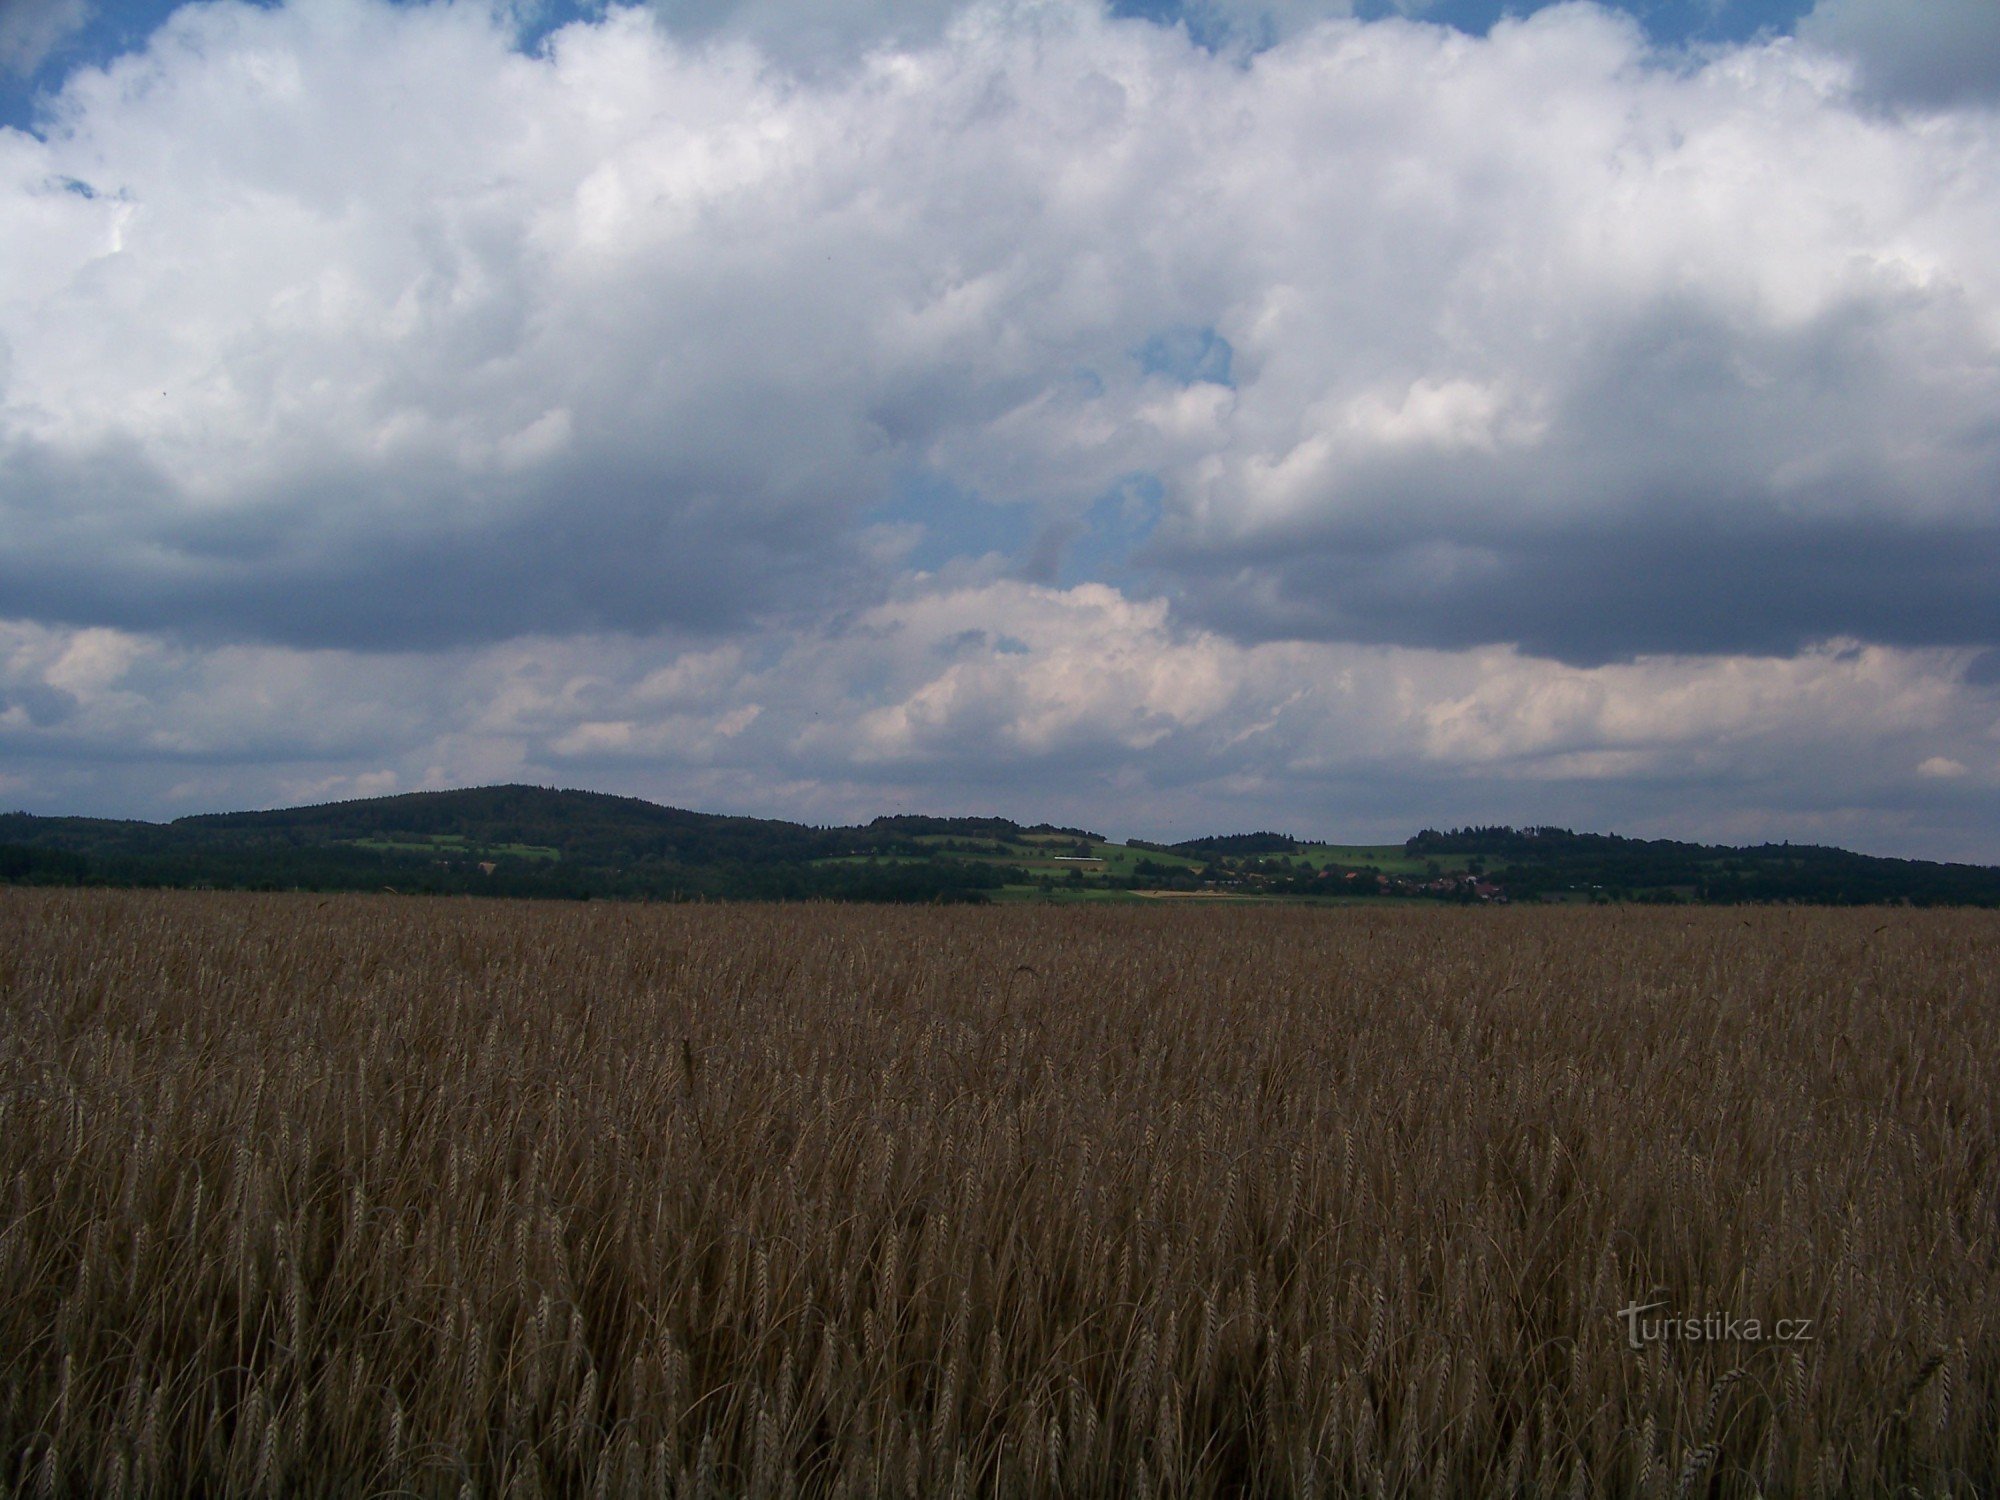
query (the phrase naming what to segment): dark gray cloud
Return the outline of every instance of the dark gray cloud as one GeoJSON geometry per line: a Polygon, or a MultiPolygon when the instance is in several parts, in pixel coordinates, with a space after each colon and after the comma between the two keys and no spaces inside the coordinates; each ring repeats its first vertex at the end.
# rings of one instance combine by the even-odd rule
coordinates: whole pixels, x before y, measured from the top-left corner
{"type": "Polygon", "coordinates": [[[711,633],[772,621],[818,618],[884,592],[890,573],[852,522],[856,496],[843,507],[830,485],[777,496],[759,487],[765,476],[688,472],[651,462],[561,461],[527,483],[381,472],[321,477],[250,507],[204,514],[182,505],[170,481],[128,448],[111,448],[80,462],[16,455],[16,516],[34,517],[0,553],[0,616],[181,633],[192,637],[379,649],[435,648],[548,632],[681,628],[711,633]]]}
{"type": "Polygon", "coordinates": [[[2000,648],[1989,648],[1981,652],[1968,663],[1962,678],[1968,685],[1982,687],[2000,686],[2000,648]]]}
{"type": "Polygon", "coordinates": [[[1866,87],[1886,99],[1931,106],[2000,99],[2000,7],[1987,0],[1823,0],[1798,23],[1797,33],[1802,40],[1856,58],[1866,87]]]}
{"type": "Polygon", "coordinates": [[[791,0],[648,0],[651,10],[675,33],[698,39],[746,40],[795,67],[812,70],[852,66],[865,51],[886,46],[921,45],[936,41],[964,0],[853,0],[836,6],[791,0]]]}
{"type": "Polygon", "coordinates": [[[1319,535],[1306,544],[1247,552],[1239,558],[1208,552],[1187,561],[1187,607],[1197,617],[1240,636],[1406,643],[1453,649],[1504,641],[1557,660],[1591,665],[1655,653],[1790,655],[1816,641],[1852,637],[1901,646],[1980,646],[2000,639],[2000,526],[1911,529],[1891,522],[1838,520],[1794,527],[1743,524],[1725,512],[1663,499],[1645,518],[1625,526],[1521,527],[1489,531],[1463,524],[1445,534],[1319,535]]]}
{"type": "Polygon", "coordinates": [[[1789,654],[1814,641],[1846,636],[1907,646],[1968,646],[2000,643],[2000,368],[1956,287],[1937,295],[1866,289],[1785,330],[1725,325],[1711,310],[1676,298],[1625,325],[1595,331],[1576,353],[1563,395],[1543,408],[1532,444],[1444,443],[1375,451],[1317,476],[1321,489],[1284,519],[1235,539],[1183,525],[1158,537],[1150,560],[1184,585],[1196,617],[1250,637],[1370,640],[1455,648],[1504,641],[1563,661],[1593,663],[1644,653],[1789,654]]]}

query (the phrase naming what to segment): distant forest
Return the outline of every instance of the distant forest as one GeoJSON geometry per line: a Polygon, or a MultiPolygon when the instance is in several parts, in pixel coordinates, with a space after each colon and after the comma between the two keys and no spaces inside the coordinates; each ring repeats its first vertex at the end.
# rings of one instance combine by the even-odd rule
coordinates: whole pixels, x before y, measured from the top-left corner
{"type": "Polygon", "coordinates": [[[0,814],[0,883],[337,891],[366,890],[584,899],[948,902],[1113,899],[1166,895],[1333,901],[1794,903],[2000,906],[2000,868],[1871,857],[1822,846],[1780,844],[1734,848],[1537,828],[1483,827],[1422,831],[1401,845],[1333,846],[1266,831],[1165,843],[1111,843],[1090,829],[992,818],[884,817],[862,826],[828,827],[685,811],[626,797],[521,785],[393,796],[285,810],[190,816],[169,823],[0,814]]]}
{"type": "Polygon", "coordinates": [[[2000,905],[2000,868],[1866,856],[1828,846],[1772,844],[1735,848],[1574,832],[1558,828],[1481,827],[1419,833],[1405,845],[1414,857],[1468,859],[1518,899],[1581,890],[1606,893],[1611,899],[1684,900],[1713,904],[1786,902],[1824,904],[2000,905]]]}

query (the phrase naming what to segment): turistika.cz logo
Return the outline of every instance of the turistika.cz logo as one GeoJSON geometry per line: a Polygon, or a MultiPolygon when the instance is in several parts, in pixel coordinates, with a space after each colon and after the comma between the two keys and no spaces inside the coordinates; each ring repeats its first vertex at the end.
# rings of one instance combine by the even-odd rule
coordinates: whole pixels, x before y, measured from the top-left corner
{"type": "Polygon", "coordinates": [[[1757,1318],[1742,1318],[1729,1313],[1681,1314],[1658,1311],[1669,1306],[1664,1300],[1645,1304],[1629,1304],[1614,1315],[1624,1323],[1628,1346],[1635,1351],[1658,1342],[1755,1343],[1771,1342],[1786,1343],[1811,1342],[1814,1338],[1814,1320],[1809,1318],[1782,1318],[1768,1324],[1757,1318]]]}

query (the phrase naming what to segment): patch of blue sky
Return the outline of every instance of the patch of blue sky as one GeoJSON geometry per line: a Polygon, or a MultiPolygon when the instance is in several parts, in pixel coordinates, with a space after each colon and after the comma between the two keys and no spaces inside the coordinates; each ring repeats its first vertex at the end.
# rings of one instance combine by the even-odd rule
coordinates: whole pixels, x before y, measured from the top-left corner
{"type": "MultiPolygon", "coordinates": [[[[36,130],[45,117],[47,101],[75,69],[106,65],[118,57],[142,48],[163,23],[189,0],[86,0],[67,8],[70,24],[41,28],[34,51],[0,54],[0,127],[36,130]]],[[[613,0],[516,0],[511,7],[523,50],[534,51],[553,31],[576,20],[600,16],[613,0]]],[[[284,0],[237,0],[260,9],[276,9],[284,0]]],[[[431,4],[433,0],[395,0],[402,4],[431,4]]],[[[42,5],[46,0],[19,0],[25,6],[42,5]]]]}
{"type": "MultiPolygon", "coordinates": [[[[46,101],[76,67],[102,65],[141,46],[184,0],[88,0],[64,8],[75,24],[41,28],[39,43],[31,50],[0,56],[0,125],[33,130],[44,117],[46,101]]],[[[1635,15],[1659,43],[1670,46],[1739,42],[1762,34],[1787,32],[1812,5],[1812,0],[1618,0],[1616,7],[1635,15]]],[[[1358,0],[1354,11],[1369,20],[1398,14],[1482,35],[1504,16],[1527,14],[1561,0],[1358,0]]],[[[1235,15],[1235,41],[1259,41],[1255,31],[1244,37],[1242,17],[1252,12],[1245,6],[1218,7],[1210,0],[1109,0],[1114,13],[1169,25],[1186,24],[1197,40],[1212,46],[1224,40],[1235,15]]],[[[614,0],[515,0],[523,49],[533,50],[555,29],[576,20],[600,15],[614,0]]],[[[267,8],[281,0],[240,0],[267,8]]],[[[1275,40],[1275,33],[1266,25],[1263,41],[1275,40]]],[[[406,4],[435,3],[431,0],[396,0],[406,4]]]]}
{"type": "Polygon", "coordinates": [[[1233,348],[1213,327],[1180,326],[1155,333],[1134,351],[1134,356],[1147,373],[1164,375],[1184,385],[1210,383],[1235,388],[1232,372],[1233,348]]]}
{"type": "MultiPolygon", "coordinates": [[[[1666,47],[1741,42],[1766,34],[1788,32],[1815,0],[1602,0],[1609,8],[1622,10],[1636,17],[1655,41],[1666,47]]],[[[1169,25],[1186,24],[1195,41],[1207,46],[1275,41],[1275,28],[1266,23],[1260,37],[1253,21],[1246,37],[1246,17],[1255,16],[1254,6],[1234,5],[1225,8],[1195,0],[1110,0],[1113,13],[1169,25]]],[[[1529,14],[1567,0],[1356,0],[1352,12],[1364,21],[1398,17],[1448,26],[1483,37],[1501,19],[1529,14]]]]}
{"type": "Polygon", "coordinates": [[[1083,524],[1064,550],[1058,580],[1066,586],[1089,582],[1108,583],[1130,592],[1136,585],[1156,583],[1144,575],[1144,548],[1161,520],[1164,492],[1160,479],[1152,473],[1138,472],[1123,477],[1118,485],[1096,499],[1084,516],[1083,524]]]}
{"type": "MultiPolygon", "coordinates": [[[[1744,42],[1766,34],[1788,32],[1800,16],[1812,8],[1813,0],[1626,0],[1610,8],[1621,9],[1636,17],[1655,41],[1670,46],[1744,42]]],[[[1445,24],[1481,36],[1503,17],[1529,14],[1559,0],[1439,0],[1415,7],[1415,18],[1445,24]]],[[[1361,7],[1363,15],[1377,15],[1397,8],[1376,0],[1361,7]]]]}
{"type": "Polygon", "coordinates": [[[1053,520],[1030,504],[994,503],[938,474],[928,471],[903,475],[891,500],[870,512],[870,519],[883,525],[914,527],[918,538],[902,560],[909,569],[935,573],[952,564],[997,560],[1001,571],[1037,582],[1066,587],[1093,581],[1126,588],[1142,581],[1143,549],[1161,520],[1164,490],[1156,474],[1132,472],[1096,499],[1079,519],[1053,520]]]}
{"type": "Polygon", "coordinates": [[[1040,518],[1026,505],[992,503],[933,471],[914,471],[899,477],[890,500],[870,513],[870,519],[881,524],[918,527],[918,539],[905,558],[907,567],[934,573],[951,562],[997,555],[1016,565],[1033,551],[1040,529],[1040,518]]]}

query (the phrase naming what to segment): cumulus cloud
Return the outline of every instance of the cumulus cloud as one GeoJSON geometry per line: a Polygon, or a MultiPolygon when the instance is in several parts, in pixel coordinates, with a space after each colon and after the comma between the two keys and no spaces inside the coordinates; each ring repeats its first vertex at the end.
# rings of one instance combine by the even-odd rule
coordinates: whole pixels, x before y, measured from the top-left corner
{"type": "Polygon", "coordinates": [[[1986,0],[1929,0],[1918,6],[1895,0],[1821,0],[1796,28],[1801,39],[1855,57],[1868,87],[1888,99],[1933,106],[1969,100],[1992,102],[2000,98],[2000,10],[1986,0]]]}
{"type": "Polygon", "coordinates": [[[859,6],[820,37],[788,0],[608,8],[522,49],[506,5],[224,0],[180,10],[142,51],[68,77],[36,134],[0,130],[0,618],[0,743],[11,793],[42,806],[171,811],[517,778],[614,786],[688,805],[823,818],[982,807],[1176,835],[1263,823],[1323,834],[1400,835],[1416,820],[1607,822],[1635,831],[1844,837],[1883,848],[1964,853],[1997,777],[2000,532],[2000,116],[1961,90],[1897,110],[1856,86],[1860,0],[1825,0],[1803,37],[1664,57],[1629,17],[1568,3],[1475,37],[1416,19],[1355,20],[1339,5],[1212,3],[1174,27],[1071,0],[859,6]]]}
{"type": "Polygon", "coordinates": [[[680,804],[835,822],[891,810],[982,811],[1079,821],[1117,833],[1183,836],[1235,827],[1280,826],[1317,836],[1404,837],[1422,821],[1576,821],[1577,787],[1588,787],[1595,815],[1625,831],[1728,837],[1823,834],[1886,849],[1968,857],[1986,832],[1967,816],[2000,782],[2000,696],[1965,682],[1965,654],[1834,643],[1794,659],[1667,657],[1582,669],[1496,647],[1468,652],[1293,642],[1246,645],[1175,623],[1164,606],[1093,584],[1064,589],[998,581],[914,590],[853,616],[840,629],[708,643],[665,635],[531,638],[434,654],[191,646],[122,631],[0,626],[0,757],[20,772],[9,795],[34,805],[68,806],[87,795],[165,813],[506,780],[616,787],[680,804]]]}
{"type": "Polygon", "coordinates": [[[1436,26],[1325,20],[1250,58],[1212,55],[1177,31],[1067,3],[971,8],[931,40],[878,48],[838,75],[799,74],[744,42],[691,43],[629,9],[560,30],[533,56],[487,8],[322,0],[265,9],[224,2],[181,10],[141,53],[69,79],[42,137],[0,136],[0,465],[8,514],[0,608],[34,617],[311,644],[410,646],[582,629],[731,628],[884,598],[907,538],[878,521],[910,472],[1062,527],[1136,473],[1161,497],[1145,565],[1207,623],[1241,635],[1457,645],[1507,641],[1580,662],[1650,651],[1786,650],[1835,633],[1921,646],[1992,639],[2000,331],[1994,117],[1972,112],[1921,126],[1856,110],[1836,66],[1782,42],[1664,69],[1632,22],[1572,4],[1473,38],[1436,26]],[[1227,377],[1147,361],[1152,341],[1193,329],[1230,350],[1227,377]]]}

